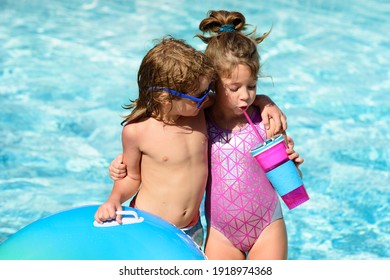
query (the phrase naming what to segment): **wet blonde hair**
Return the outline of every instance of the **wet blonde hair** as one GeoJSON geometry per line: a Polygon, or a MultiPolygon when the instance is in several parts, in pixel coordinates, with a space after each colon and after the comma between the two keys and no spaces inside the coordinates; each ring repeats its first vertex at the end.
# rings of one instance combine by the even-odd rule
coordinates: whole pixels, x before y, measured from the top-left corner
{"type": "Polygon", "coordinates": [[[180,98],[159,90],[153,90],[150,88],[167,88],[184,93],[191,94],[199,88],[200,84],[200,76],[209,77],[212,81],[215,77],[215,71],[209,58],[186,43],[182,40],[175,39],[170,36],[166,36],[151,49],[142,60],[138,73],[138,79],[139,97],[130,104],[122,107],[133,111],[128,115],[124,116],[124,120],[121,124],[127,124],[142,117],[153,117],[157,118],[160,112],[162,102],[171,102],[171,100],[180,98]]]}
{"type": "Polygon", "coordinates": [[[257,47],[269,34],[271,30],[260,36],[256,35],[256,27],[252,32],[245,34],[248,25],[246,24],[244,15],[239,12],[233,11],[232,12],[220,10],[218,11],[208,11],[208,17],[202,20],[198,28],[204,33],[208,33],[209,37],[199,34],[194,35],[207,44],[205,54],[211,59],[219,77],[230,77],[235,68],[240,64],[248,66],[251,70],[253,75],[257,80],[260,70],[260,56],[257,47]],[[230,25],[232,30],[229,32],[223,31],[225,25],[230,25]]]}

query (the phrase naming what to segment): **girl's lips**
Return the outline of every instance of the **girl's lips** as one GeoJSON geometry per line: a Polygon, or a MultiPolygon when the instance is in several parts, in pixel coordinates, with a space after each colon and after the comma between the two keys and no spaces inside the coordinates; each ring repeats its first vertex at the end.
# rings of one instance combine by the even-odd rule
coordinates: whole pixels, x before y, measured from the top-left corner
{"type": "Polygon", "coordinates": [[[242,111],[246,111],[247,110],[247,106],[241,106],[243,107],[239,107],[242,111]]]}

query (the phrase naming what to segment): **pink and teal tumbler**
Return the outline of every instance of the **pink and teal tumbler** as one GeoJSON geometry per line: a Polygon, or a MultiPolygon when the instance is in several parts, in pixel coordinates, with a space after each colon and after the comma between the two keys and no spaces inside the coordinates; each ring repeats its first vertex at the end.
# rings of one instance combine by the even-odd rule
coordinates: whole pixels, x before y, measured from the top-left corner
{"type": "Polygon", "coordinates": [[[286,150],[286,145],[283,136],[279,135],[278,137],[268,139],[263,143],[250,151],[251,155],[256,159],[266,174],[269,180],[280,196],[286,205],[290,210],[309,200],[309,197],[304,186],[303,182],[293,161],[289,159],[286,150]]]}

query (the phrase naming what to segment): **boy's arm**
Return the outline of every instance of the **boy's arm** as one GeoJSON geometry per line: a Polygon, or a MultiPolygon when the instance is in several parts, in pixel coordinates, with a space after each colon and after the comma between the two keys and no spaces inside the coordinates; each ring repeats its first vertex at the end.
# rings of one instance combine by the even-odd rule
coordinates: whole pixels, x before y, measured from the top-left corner
{"type": "Polygon", "coordinates": [[[264,95],[257,95],[252,105],[254,105],[260,108],[261,117],[266,128],[267,133],[267,137],[275,135],[280,134],[287,129],[287,119],[283,112],[279,108],[268,96],[264,95]]]}
{"type": "Polygon", "coordinates": [[[125,200],[129,199],[138,189],[141,183],[141,165],[140,163],[142,155],[139,146],[139,139],[140,133],[130,125],[126,125],[123,130],[122,135],[123,157],[123,163],[126,167],[126,171],[127,173],[125,178],[130,192],[130,196],[125,198],[125,200]]]}
{"type": "MultiPolygon", "coordinates": [[[[141,157],[138,146],[134,146],[134,143],[137,143],[137,134],[131,126],[132,125],[128,125],[124,127],[122,134],[122,142],[123,150],[128,149],[127,161],[135,162],[136,164],[130,169],[135,170],[139,169],[138,164],[141,157]],[[133,160],[132,156],[136,156],[133,160]]],[[[126,177],[128,173],[128,167],[123,158],[125,156],[121,153],[116,156],[116,157],[110,164],[108,168],[110,177],[114,182],[122,179],[126,177]]],[[[138,172],[140,171],[135,171],[138,172]]]]}
{"type": "Polygon", "coordinates": [[[121,204],[132,197],[137,191],[141,182],[140,167],[141,153],[138,146],[138,142],[137,133],[128,125],[123,129],[122,136],[122,141],[124,154],[123,155],[123,165],[126,166],[126,177],[120,180],[115,181],[111,194],[105,203],[101,205],[95,215],[95,220],[100,223],[104,221],[116,218],[117,222],[121,224],[121,215],[116,215],[116,211],[122,210],[121,204]]]}

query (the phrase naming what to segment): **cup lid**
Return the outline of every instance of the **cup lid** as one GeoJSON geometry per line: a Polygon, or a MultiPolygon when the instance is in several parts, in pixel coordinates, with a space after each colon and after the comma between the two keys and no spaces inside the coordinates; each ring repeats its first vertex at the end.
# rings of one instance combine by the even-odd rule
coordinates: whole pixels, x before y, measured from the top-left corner
{"type": "Polygon", "coordinates": [[[264,142],[260,144],[254,148],[249,152],[254,153],[256,153],[257,154],[266,150],[267,150],[277,144],[278,144],[282,141],[284,141],[284,139],[283,135],[280,134],[280,135],[268,139],[264,142]]]}

